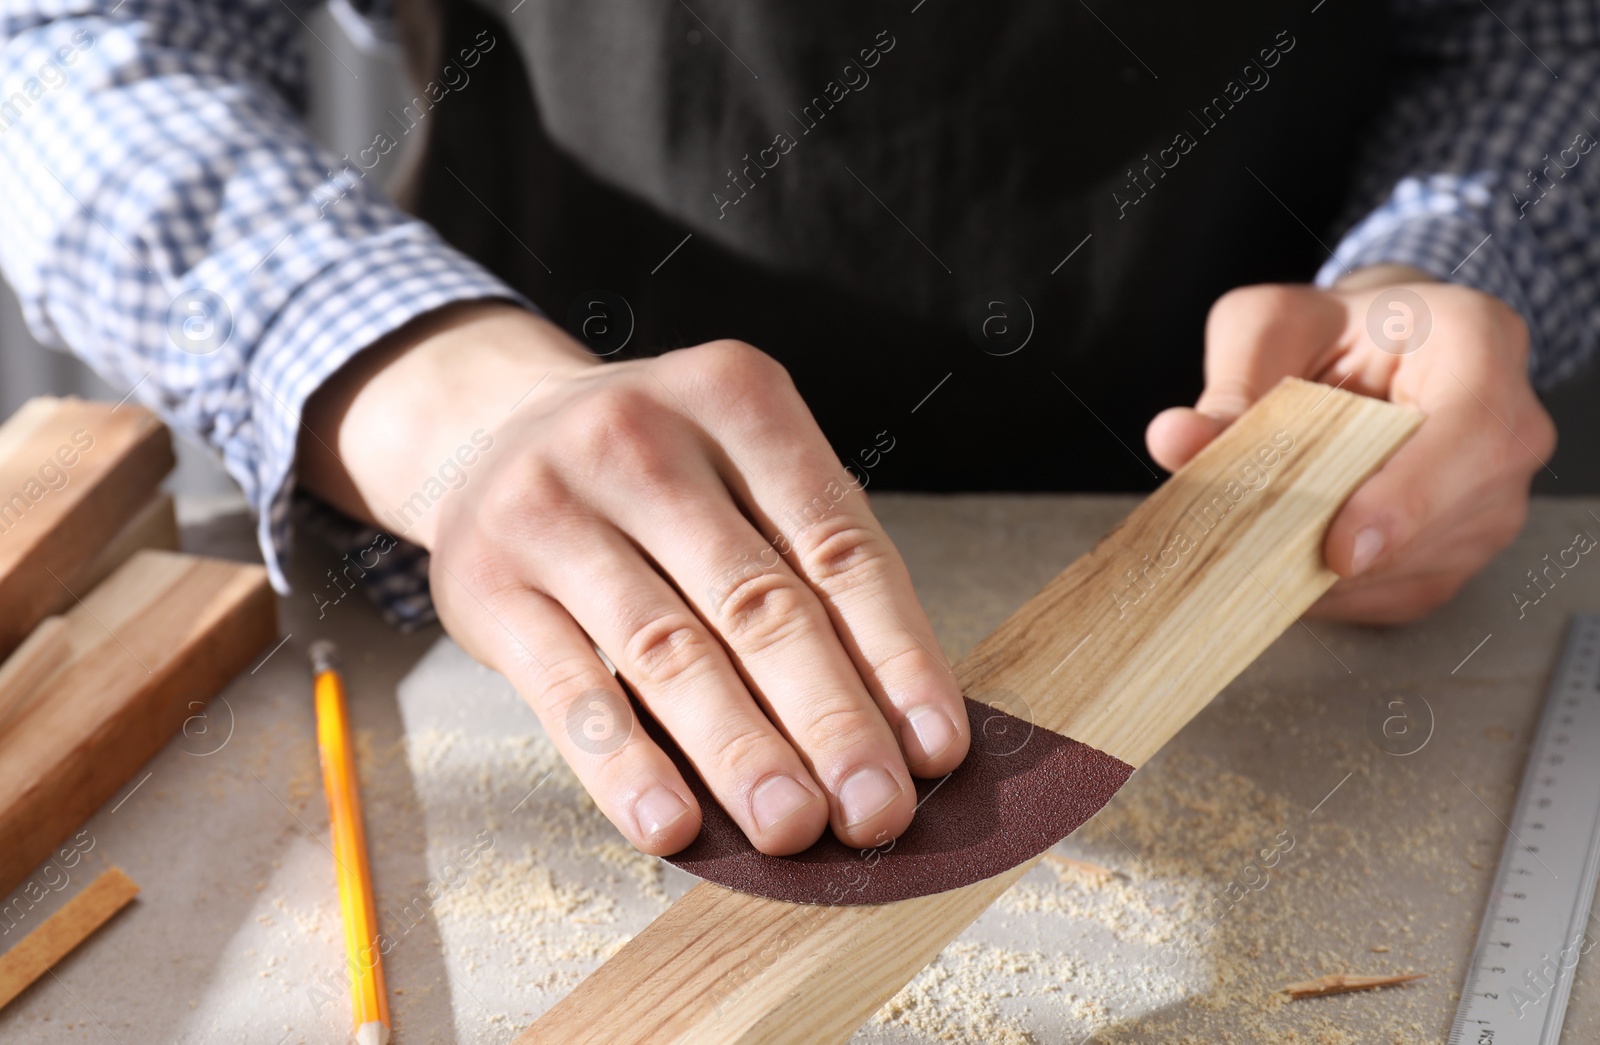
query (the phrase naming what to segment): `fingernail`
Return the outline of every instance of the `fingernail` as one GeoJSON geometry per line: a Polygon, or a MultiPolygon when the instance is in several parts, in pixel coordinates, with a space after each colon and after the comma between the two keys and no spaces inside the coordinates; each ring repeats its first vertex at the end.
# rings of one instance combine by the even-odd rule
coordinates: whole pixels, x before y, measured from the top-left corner
{"type": "Polygon", "coordinates": [[[677,794],[659,785],[644,794],[635,802],[635,817],[643,837],[649,838],[668,828],[685,814],[689,812],[689,808],[677,794]]]}
{"type": "Polygon", "coordinates": [[[920,749],[922,757],[912,759],[918,763],[934,759],[946,751],[959,735],[951,717],[941,709],[925,705],[911,710],[907,715],[908,732],[912,735],[905,738],[907,747],[914,753],[920,749]]]}
{"type": "Polygon", "coordinates": [[[766,831],[816,800],[819,796],[791,777],[777,774],[769,778],[756,787],[752,797],[752,811],[759,830],[766,831]]]}
{"type": "Polygon", "coordinates": [[[876,766],[867,766],[859,769],[846,778],[840,786],[839,800],[846,819],[846,826],[855,826],[875,816],[902,794],[902,787],[883,769],[876,766]]]}
{"type": "Polygon", "coordinates": [[[1352,554],[1351,568],[1352,574],[1359,574],[1368,568],[1382,553],[1385,541],[1383,533],[1377,527],[1369,527],[1360,531],[1355,538],[1352,554]]]}

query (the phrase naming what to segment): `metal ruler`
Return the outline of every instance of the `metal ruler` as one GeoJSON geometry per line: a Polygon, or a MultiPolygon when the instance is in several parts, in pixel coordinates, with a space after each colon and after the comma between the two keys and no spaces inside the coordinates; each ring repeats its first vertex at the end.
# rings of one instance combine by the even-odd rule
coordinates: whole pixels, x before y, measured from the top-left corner
{"type": "Polygon", "coordinates": [[[1584,951],[1600,945],[1600,920],[1591,924],[1590,906],[1600,868],[1600,615],[1577,615],[1572,619],[1561,659],[1551,684],[1531,751],[1449,1040],[1450,1045],[1555,1045],[1560,1035],[1577,960],[1584,951]]]}

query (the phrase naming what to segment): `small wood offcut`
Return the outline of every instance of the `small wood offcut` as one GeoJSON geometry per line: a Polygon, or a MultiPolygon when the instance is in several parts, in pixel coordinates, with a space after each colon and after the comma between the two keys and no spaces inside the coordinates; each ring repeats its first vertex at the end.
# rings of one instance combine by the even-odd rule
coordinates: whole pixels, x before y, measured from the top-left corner
{"type": "Polygon", "coordinates": [[[157,487],[173,463],[170,435],[160,421],[138,405],[47,398],[32,400],[0,428],[0,658],[0,840],[0,896],[8,893],[109,798],[276,636],[276,605],[263,567],[179,554],[172,500],[157,487]]]}

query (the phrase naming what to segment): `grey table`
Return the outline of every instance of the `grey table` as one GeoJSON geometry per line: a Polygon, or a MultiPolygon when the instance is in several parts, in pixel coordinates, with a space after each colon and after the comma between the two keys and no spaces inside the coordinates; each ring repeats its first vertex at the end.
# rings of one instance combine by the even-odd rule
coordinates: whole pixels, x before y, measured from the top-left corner
{"type": "MultiPolygon", "coordinates": [[[[1443,1041],[1547,678],[1568,613],[1600,608],[1600,564],[1586,559],[1520,619],[1512,595],[1542,556],[1568,546],[1579,528],[1600,535],[1600,500],[1540,500],[1521,539],[1446,609],[1414,627],[1380,630],[1312,622],[1292,628],[1057,854],[1112,870],[1104,877],[1054,859],[1035,869],[860,1032],[859,1042],[1307,1041],[1443,1041]],[[1397,756],[1371,741],[1366,707],[1386,692],[1431,706],[1434,724],[1421,751],[1397,756]],[[1403,989],[1288,1003],[1271,989],[1324,972],[1427,972],[1403,989]],[[1278,852],[1266,877],[1245,867],[1263,847],[1278,852]],[[1219,900],[1243,876],[1251,885],[1237,901],[1219,900]]],[[[343,1040],[348,1028],[341,936],[315,749],[305,649],[317,637],[342,645],[363,773],[381,925],[397,942],[386,959],[398,1042],[506,1042],[692,884],[686,875],[628,848],[587,800],[528,710],[499,676],[476,665],[436,629],[399,637],[356,595],[318,611],[312,598],[336,556],[307,540],[297,552],[297,594],[281,603],[284,644],[240,679],[85,826],[95,845],[74,881],[29,915],[39,919],[103,865],[116,862],[144,888],[139,901],[0,1015],[5,1042],[319,1042],[343,1040]]],[[[1130,497],[881,496],[873,502],[903,551],[944,647],[958,657],[1131,508],[1130,497]]],[[[181,506],[187,550],[254,559],[249,522],[233,501],[187,501],[181,506]]],[[[1600,962],[1579,965],[1564,1042],[1600,1037],[1600,962]]]]}

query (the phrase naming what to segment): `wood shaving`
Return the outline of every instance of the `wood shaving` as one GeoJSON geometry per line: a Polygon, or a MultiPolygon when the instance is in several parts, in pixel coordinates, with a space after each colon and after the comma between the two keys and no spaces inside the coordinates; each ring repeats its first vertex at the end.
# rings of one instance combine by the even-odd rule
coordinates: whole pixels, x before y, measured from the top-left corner
{"type": "Polygon", "coordinates": [[[1111,869],[1088,861],[1070,858],[1055,852],[1048,852],[1044,854],[1044,859],[1061,867],[1092,877],[1107,877],[1117,873],[1111,869]]]}
{"type": "Polygon", "coordinates": [[[1398,985],[1425,978],[1426,974],[1368,975],[1328,974],[1312,980],[1293,983],[1280,988],[1280,992],[1294,999],[1304,999],[1373,989],[1398,985]]]}

